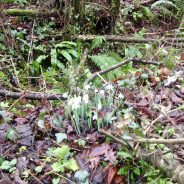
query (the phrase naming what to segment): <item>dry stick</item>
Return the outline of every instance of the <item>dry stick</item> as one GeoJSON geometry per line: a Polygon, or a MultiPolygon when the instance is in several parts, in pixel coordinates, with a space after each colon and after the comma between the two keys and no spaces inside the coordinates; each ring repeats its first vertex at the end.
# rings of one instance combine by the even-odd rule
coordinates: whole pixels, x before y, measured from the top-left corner
{"type": "Polygon", "coordinates": [[[160,65],[160,63],[152,62],[148,62],[141,60],[143,59],[135,58],[130,58],[123,60],[123,61],[108,68],[103,70],[101,70],[98,72],[96,72],[93,74],[85,81],[84,86],[86,85],[94,79],[100,75],[107,73],[122,66],[127,64],[131,62],[137,62],[143,64],[147,64],[160,65]]]}
{"type": "Polygon", "coordinates": [[[45,100],[43,99],[50,100],[59,100],[57,99],[64,100],[68,99],[62,96],[64,95],[60,94],[54,94],[38,93],[29,93],[25,92],[23,93],[17,92],[13,92],[5,90],[0,90],[0,96],[2,96],[6,98],[13,98],[18,99],[24,95],[25,100],[26,99],[35,100],[45,100]]]}

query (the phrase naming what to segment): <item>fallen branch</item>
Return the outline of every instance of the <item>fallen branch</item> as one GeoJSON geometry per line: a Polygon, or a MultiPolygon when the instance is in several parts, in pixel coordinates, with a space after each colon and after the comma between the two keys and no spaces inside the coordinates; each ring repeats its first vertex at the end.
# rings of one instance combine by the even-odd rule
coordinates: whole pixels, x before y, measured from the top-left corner
{"type": "MultiPolygon", "coordinates": [[[[178,37],[174,38],[169,38],[171,37],[163,38],[153,38],[155,39],[149,38],[139,38],[131,37],[127,37],[116,35],[103,35],[102,37],[107,41],[113,42],[117,42],[134,43],[151,43],[155,42],[156,43],[161,43],[159,42],[164,43],[171,44],[174,42],[172,41],[177,42],[184,42],[184,38],[179,38],[181,37],[177,38],[178,37]]],[[[89,41],[93,40],[100,35],[74,35],[73,34],[72,39],[77,39],[85,41],[89,41]]],[[[60,35],[54,35],[56,36],[52,35],[55,37],[62,36],[60,35]]]]}
{"type": "MultiPolygon", "coordinates": [[[[171,178],[179,184],[183,184],[184,182],[184,168],[177,159],[177,157],[169,153],[164,155],[161,155],[161,154],[157,152],[153,154],[150,154],[150,152],[148,150],[139,148],[139,149],[137,152],[137,154],[138,158],[143,159],[151,163],[154,167],[159,168],[166,173],[166,175],[170,178],[171,178]]],[[[99,132],[106,136],[110,137],[111,139],[124,146],[125,146],[124,141],[122,143],[122,140],[117,138],[111,134],[106,131],[102,130],[99,131],[99,132]]]]}
{"type": "MultiPolygon", "coordinates": [[[[184,144],[184,138],[170,139],[164,139],[160,138],[162,139],[150,138],[151,139],[145,138],[141,138],[139,139],[126,139],[127,142],[141,143],[152,144],[171,144],[169,145],[178,144],[184,144]]],[[[110,133],[102,129],[100,129],[99,132],[113,139],[114,141],[115,139],[117,143],[118,142],[123,145],[127,145],[128,144],[124,141],[117,138],[110,133]]]]}
{"type": "Polygon", "coordinates": [[[152,62],[148,62],[141,60],[143,59],[135,58],[130,58],[123,60],[123,61],[108,68],[103,70],[101,70],[98,72],[93,73],[89,78],[85,81],[84,86],[86,85],[94,79],[100,75],[107,73],[120,67],[129,63],[130,62],[137,62],[143,64],[147,64],[160,65],[160,63],[152,62]]]}
{"type": "Polygon", "coordinates": [[[36,100],[45,100],[43,99],[50,100],[66,100],[66,98],[61,94],[53,94],[37,93],[32,93],[22,92],[24,93],[18,92],[13,92],[4,90],[0,90],[0,96],[7,98],[11,98],[18,99],[22,97],[23,95],[25,99],[36,100]]]}
{"type": "Polygon", "coordinates": [[[56,17],[58,16],[57,12],[55,12],[47,10],[46,11],[40,10],[30,10],[14,9],[9,9],[5,10],[0,10],[2,14],[9,16],[22,16],[35,17],[39,17],[37,18],[44,17],[56,17]]]}

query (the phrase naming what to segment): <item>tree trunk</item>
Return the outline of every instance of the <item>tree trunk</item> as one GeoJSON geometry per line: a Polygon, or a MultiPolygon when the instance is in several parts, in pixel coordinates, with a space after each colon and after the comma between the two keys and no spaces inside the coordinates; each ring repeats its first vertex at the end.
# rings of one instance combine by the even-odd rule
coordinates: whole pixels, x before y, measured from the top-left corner
{"type": "Polygon", "coordinates": [[[84,20],[85,10],[85,0],[74,0],[74,17],[76,17],[77,21],[78,22],[80,26],[82,26],[83,18],[84,20]]]}
{"type": "Polygon", "coordinates": [[[111,3],[111,14],[112,18],[111,27],[111,32],[114,33],[115,23],[119,13],[120,1],[121,0],[112,0],[111,3]]]}

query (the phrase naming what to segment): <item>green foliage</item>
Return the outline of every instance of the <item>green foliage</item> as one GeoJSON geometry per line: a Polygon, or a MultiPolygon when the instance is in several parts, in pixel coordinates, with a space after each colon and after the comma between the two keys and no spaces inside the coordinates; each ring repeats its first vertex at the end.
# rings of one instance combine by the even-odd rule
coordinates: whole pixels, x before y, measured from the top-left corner
{"type": "MultiPolygon", "coordinates": [[[[121,61],[121,59],[119,55],[115,53],[110,53],[108,54],[102,54],[94,55],[90,56],[90,57],[92,61],[93,62],[102,70],[110,67],[111,66],[116,64],[121,61]]],[[[122,72],[121,68],[119,68],[117,69],[112,71],[107,74],[107,78],[109,78],[111,80],[119,76],[122,72]]]]}
{"type": "Polygon", "coordinates": [[[76,160],[72,158],[71,157],[70,148],[66,145],[61,146],[63,147],[57,148],[49,148],[47,152],[47,155],[55,160],[56,159],[56,161],[54,161],[54,162],[51,166],[54,172],[64,172],[65,170],[74,171],[78,170],[78,166],[76,160]]]}
{"type": "Polygon", "coordinates": [[[175,14],[177,13],[179,9],[178,10],[178,6],[175,3],[170,0],[161,0],[157,1],[151,5],[151,9],[153,10],[157,10],[158,14],[159,15],[164,16],[169,18],[170,17],[174,17],[176,18],[175,14]]]}
{"type": "Polygon", "coordinates": [[[76,172],[74,176],[80,183],[81,184],[89,184],[89,180],[88,176],[89,178],[89,173],[85,170],[80,170],[76,172]]]}
{"type": "Polygon", "coordinates": [[[63,141],[65,139],[67,139],[67,135],[64,133],[57,133],[55,134],[56,138],[58,144],[59,143],[63,141]]]}
{"type": "Polygon", "coordinates": [[[16,167],[15,167],[17,163],[17,159],[14,159],[10,161],[6,160],[1,163],[0,168],[1,169],[7,171],[11,173],[11,172],[15,171],[16,167]]]}
{"type": "Polygon", "coordinates": [[[100,46],[106,41],[104,37],[102,36],[99,36],[95,37],[96,38],[92,41],[91,46],[91,50],[92,50],[100,46]]]}
{"type": "Polygon", "coordinates": [[[10,129],[7,131],[6,138],[14,142],[16,142],[19,137],[19,135],[16,129],[10,129]]]}

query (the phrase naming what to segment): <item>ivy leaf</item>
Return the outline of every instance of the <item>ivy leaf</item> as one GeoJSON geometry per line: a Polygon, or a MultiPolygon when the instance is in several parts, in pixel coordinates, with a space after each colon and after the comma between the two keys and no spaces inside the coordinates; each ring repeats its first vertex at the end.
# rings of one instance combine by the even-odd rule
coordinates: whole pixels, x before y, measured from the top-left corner
{"type": "Polygon", "coordinates": [[[0,169],[4,170],[8,170],[10,168],[9,161],[5,160],[7,161],[5,161],[1,164],[0,169]]]}
{"type": "Polygon", "coordinates": [[[40,173],[42,171],[43,167],[41,166],[37,166],[35,169],[36,173],[40,173]]]}
{"type": "Polygon", "coordinates": [[[60,178],[59,177],[57,178],[53,178],[52,180],[52,184],[59,184],[60,182],[60,178]]]}
{"type": "Polygon", "coordinates": [[[14,142],[16,142],[19,136],[17,130],[12,128],[8,130],[6,136],[6,138],[14,142]]]}
{"type": "Polygon", "coordinates": [[[74,176],[77,180],[80,180],[78,181],[82,183],[80,184],[88,184],[89,183],[88,179],[89,175],[88,171],[84,170],[80,170],[76,172],[74,176]]]}
{"type": "Polygon", "coordinates": [[[45,128],[44,124],[44,120],[38,120],[38,124],[37,122],[39,128],[45,128]]]}
{"type": "Polygon", "coordinates": [[[56,138],[58,144],[59,143],[63,141],[65,139],[67,139],[67,135],[64,133],[57,133],[55,134],[56,138]]]}

